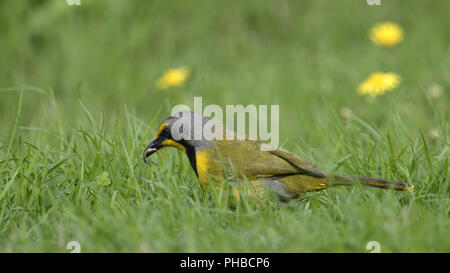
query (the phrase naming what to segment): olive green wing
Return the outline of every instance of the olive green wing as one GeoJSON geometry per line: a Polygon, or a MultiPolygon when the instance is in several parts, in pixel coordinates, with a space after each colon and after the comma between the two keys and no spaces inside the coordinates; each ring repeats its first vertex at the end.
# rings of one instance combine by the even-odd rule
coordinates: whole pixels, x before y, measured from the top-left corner
{"type": "Polygon", "coordinates": [[[258,140],[252,140],[245,136],[245,140],[224,140],[216,141],[216,144],[220,151],[223,157],[222,159],[225,164],[229,161],[231,161],[239,173],[243,174],[250,179],[254,179],[264,177],[280,177],[297,174],[303,174],[319,178],[326,177],[327,173],[322,171],[298,156],[283,149],[276,149],[270,150],[262,149],[262,145],[269,147],[268,145],[258,140]]]}
{"type": "Polygon", "coordinates": [[[313,165],[307,161],[298,156],[297,155],[283,149],[280,148],[275,150],[269,151],[271,153],[286,161],[287,162],[297,169],[300,174],[304,174],[319,178],[327,177],[327,173],[317,168],[313,165]]]}

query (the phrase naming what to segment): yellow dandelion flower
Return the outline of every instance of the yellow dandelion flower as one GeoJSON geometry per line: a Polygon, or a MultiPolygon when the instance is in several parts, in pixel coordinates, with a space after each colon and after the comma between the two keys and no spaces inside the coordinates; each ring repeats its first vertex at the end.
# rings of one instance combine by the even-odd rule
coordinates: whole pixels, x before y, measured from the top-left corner
{"type": "Polygon", "coordinates": [[[388,73],[378,72],[370,75],[369,78],[364,81],[358,88],[358,92],[361,94],[367,94],[373,97],[380,95],[382,95],[387,91],[392,90],[398,86],[400,82],[400,76],[394,73],[388,73]]]}
{"type": "Polygon", "coordinates": [[[189,69],[185,67],[179,67],[181,68],[172,69],[168,70],[162,77],[157,80],[156,84],[157,88],[162,89],[166,89],[173,86],[178,86],[183,85],[190,73],[189,69]]]}
{"type": "Polygon", "coordinates": [[[390,22],[380,23],[375,25],[370,32],[369,36],[372,41],[376,44],[382,46],[392,46],[397,44],[403,40],[403,32],[402,28],[398,25],[394,23],[390,22]]]}

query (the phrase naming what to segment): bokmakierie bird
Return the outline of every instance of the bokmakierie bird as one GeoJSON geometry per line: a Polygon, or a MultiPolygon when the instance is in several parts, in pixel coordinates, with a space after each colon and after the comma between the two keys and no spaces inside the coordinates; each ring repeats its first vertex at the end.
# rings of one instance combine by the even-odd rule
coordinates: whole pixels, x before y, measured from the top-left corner
{"type": "Polygon", "coordinates": [[[184,111],[175,114],[163,120],[153,141],[147,146],[142,155],[144,161],[148,163],[147,158],[154,153],[164,147],[174,147],[184,152],[187,156],[193,169],[201,183],[205,186],[213,184],[220,185],[224,180],[231,181],[231,184],[236,184],[250,183],[251,193],[257,196],[261,196],[269,192],[273,194],[283,201],[287,201],[307,192],[325,189],[332,186],[345,185],[352,185],[358,182],[364,185],[380,188],[404,191],[411,191],[415,187],[408,183],[369,177],[332,175],[317,168],[307,161],[288,151],[280,148],[268,149],[261,149],[261,145],[268,145],[260,141],[251,139],[246,136],[238,138],[236,133],[224,129],[214,124],[212,120],[190,111],[184,111]],[[205,136],[201,133],[199,138],[197,133],[204,132],[205,127],[211,128],[212,136],[205,136]]]}

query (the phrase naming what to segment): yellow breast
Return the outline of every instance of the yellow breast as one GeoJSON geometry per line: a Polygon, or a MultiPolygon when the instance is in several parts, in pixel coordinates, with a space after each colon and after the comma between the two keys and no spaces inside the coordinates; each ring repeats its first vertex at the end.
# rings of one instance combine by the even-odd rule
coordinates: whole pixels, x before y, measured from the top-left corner
{"type": "Polygon", "coordinates": [[[196,166],[197,172],[199,179],[199,181],[203,184],[208,182],[208,172],[209,166],[211,163],[211,157],[210,157],[208,149],[204,149],[204,150],[197,152],[196,153],[196,166]]]}

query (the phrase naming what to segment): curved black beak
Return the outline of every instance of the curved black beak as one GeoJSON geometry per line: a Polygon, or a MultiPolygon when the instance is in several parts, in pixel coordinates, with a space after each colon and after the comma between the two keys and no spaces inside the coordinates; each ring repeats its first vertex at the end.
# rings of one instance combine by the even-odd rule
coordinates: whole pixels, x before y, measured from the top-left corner
{"type": "Polygon", "coordinates": [[[147,158],[158,150],[161,146],[161,142],[157,140],[155,140],[150,143],[144,151],[142,155],[142,157],[145,163],[147,164],[149,163],[149,159],[148,161],[147,158]]]}

